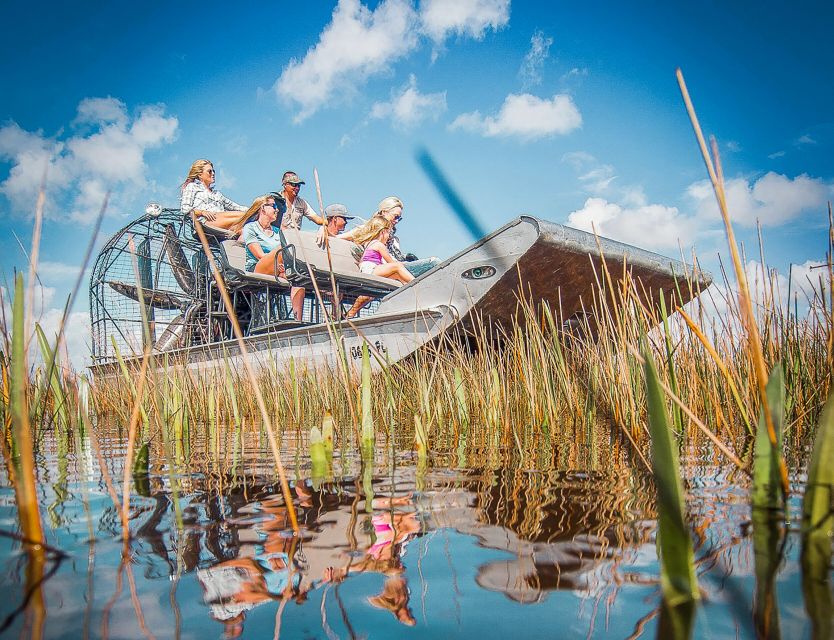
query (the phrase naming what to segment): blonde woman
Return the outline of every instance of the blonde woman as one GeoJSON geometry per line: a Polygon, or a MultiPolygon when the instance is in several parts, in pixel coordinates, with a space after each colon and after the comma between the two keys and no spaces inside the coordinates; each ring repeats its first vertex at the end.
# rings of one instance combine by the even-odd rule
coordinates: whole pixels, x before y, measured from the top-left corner
{"type": "Polygon", "coordinates": [[[245,225],[257,218],[261,205],[270,199],[275,203],[276,219],[273,225],[276,229],[280,227],[283,215],[286,210],[286,203],[281,197],[273,192],[271,194],[260,196],[254,200],[251,206],[242,214],[236,214],[239,216],[228,227],[229,232],[235,236],[240,235],[245,225]]]}
{"type": "MultiPolygon", "coordinates": [[[[281,276],[285,275],[280,239],[280,219],[285,209],[282,199],[274,194],[257,197],[248,211],[237,220],[232,229],[234,231],[241,225],[241,241],[246,248],[246,270],[261,274],[281,276]],[[248,222],[254,215],[258,218],[248,222]],[[276,264],[276,253],[278,257],[276,264]]],[[[290,295],[294,314],[297,320],[302,321],[305,289],[300,287],[292,287],[290,295]]]]}
{"type": "Polygon", "coordinates": [[[275,254],[281,250],[280,236],[273,226],[277,219],[277,214],[275,198],[271,195],[257,197],[246,214],[258,216],[253,220],[243,225],[240,239],[246,248],[246,271],[269,275],[284,275],[283,263],[280,254],[276,271],[275,254]]]}
{"type": "Polygon", "coordinates": [[[395,259],[388,250],[387,244],[391,236],[391,223],[385,218],[381,216],[375,216],[354,235],[354,241],[366,247],[359,265],[361,272],[397,280],[404,284],[411,281],[415,278],[405,267],[402,262],[395,259]]]}
{"type": "Polygon", "coordinates": [[[213,226],[226,229],[238,219],[240,215],[246,208],[226,197],[220,192],[212,188],[215,181],[215,170],[210,160],[200,159],[193,163],[181,188],[181,208],[183,215],[188,216],[192,214],[203,219],[213,226]]]}

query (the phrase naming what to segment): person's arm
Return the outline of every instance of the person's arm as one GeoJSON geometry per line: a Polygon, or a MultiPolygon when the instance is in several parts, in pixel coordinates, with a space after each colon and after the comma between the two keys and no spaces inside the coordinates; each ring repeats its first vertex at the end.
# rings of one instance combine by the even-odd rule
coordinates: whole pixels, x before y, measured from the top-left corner
{"type": "Polygon", "coordinates": [[[196,189],[193,187],[193,182],[185,185],[182,190],[181,197],[181,211],[186,216],[190,215],[194,209],[194,205],[196,194],[196,189]]]}
{"type": "Polygon", "coordinates": [[[317,224],[323,227],[326,226],[326,219],[316,213],[316,212],[309,204],[306,200],[303,200],[303,215],[317,224]]]}
{"type": "Polygon", "coordinates": [[[259,260],[264,257],[265,253],[262,248],[259,242],[255,241],[250,243],[246,245],[250,252],[254,255],[257,260],[259,260]]]}
{"type": "Polygon", "coordinates": [[[400,262],[394,258],[384,244],[378,241],[374,241],[371,245],[370,248],[378,251],[384,262],[389,263],[395,263],[400,262]]]}
{"type": "Polygon", "coordinates": [[[249,223],[243,227],[241,235],[241,241],[254,256],[259,261],[265,254],[257,236],[257,235],[250,225],[252,224],[249,223]]]}

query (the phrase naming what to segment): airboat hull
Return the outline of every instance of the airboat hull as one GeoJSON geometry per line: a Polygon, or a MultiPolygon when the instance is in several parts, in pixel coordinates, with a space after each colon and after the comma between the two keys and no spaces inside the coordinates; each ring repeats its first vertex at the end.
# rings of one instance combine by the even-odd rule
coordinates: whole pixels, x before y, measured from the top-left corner
{"type": "MultiPolygon", "coordinates": [[[[362,345],[368,343],[372,356],[371,365],[376,371],[385,363],[394,363],[407,357],[454,326],[458,319],[456,311],[451,307],[446,306],[403,314],[379,314],[356,321],[298,327],[244,338],[248,360],[257,369],[273,369],[284,373],[292,360],[296,370],[327,368],[334,370],[341,366],[342,353],[351,371],[358,372],[361,365],[362,345]]],[[[168,351],[156,355],[166,359],[168,366],[182,366],[197,371],[229,368],[234,371],[241,371],[244,364],[244,357],[236,339],[168,351]]],[[[119,375],[117,363],[101,363],[90,368],[97,378],[119,375]]]]}
{"type": "MultiPolygon", "coordinates": [[[[648,308],[659,308],[662,299],[668,309],[687,302],[712,281],[709,275],[681,262],[625,244],[524,215],[512,221],[381,300],[375,314],[352,323],[316,324],[273,329],[244,338],[250,361],[258,367],[275,367],[280,370],[292,360],[298,368],[337,367],[344,356],[351,367],[358,367],[363,343],[367,342],[375,353],[373,367],[402,360],[454,328],[469,331],[480,322],[511,331],[521,315],[548,305],[556,322],[565,328],[573,318],[587,319],[590,311],[602,304],[617,306],[634,299],[648,308]],[[602,291],[606,300],[597,299],[602,291]]],[[[169,363],[177,363],[198,371],[220,367],[240,368],[244,357],[236,340],[227,339],[163,351],[169,363]]],[[[96,377],[118,373],[112,358],[107,362],[103,358],[91,368],[96,377]]],[[[164,227],[164,251],[170,255],[173,238],[170,226],[164,227]]],[[[187,269],[189,262],[180,258],[178,270],[187,269]]],[[[195,307],[208,308],[204,300],[195,299],[195,307]]]]}

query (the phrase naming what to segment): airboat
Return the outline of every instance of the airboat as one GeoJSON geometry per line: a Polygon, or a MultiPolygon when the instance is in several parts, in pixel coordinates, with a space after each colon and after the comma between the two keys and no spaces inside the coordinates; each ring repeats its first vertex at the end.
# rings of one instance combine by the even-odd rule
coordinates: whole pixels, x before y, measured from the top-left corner
{"type": "Polygon", "coordinates": [[[365,342],[372,348],[374,366],[396,362],[453,333],[464,336],[484,327],[507,331],[518,325],[519,314],[547,305],[563,330],[593,326],[591,315],[600,291],[607,291],[609,305],[620,304],[614,294],[627,277],[640,285],[633,288],[641,303],[656,308],[664,298],[668,306],[687,302],[712,281],[710,275],[685,263],[606,238],[530,216],[519,216],[405,285],[359,271],[351,242],[330,237],[329,251],[316,245],[314,232],[283,230],[282,238],[285,278],[245,272],[245,248],[225,231],[204,225],[209,250],[229,296],[226,302],[192,221],[178,210],[156,208],[118,231],[103,247],[95,262],[90,283],[93,376],[107,377],[116,373],[119,359],[137,359],[149,346],[169,363],[197,370],[241,365],[242,352],[233,332],[233,317],[239,322],[250,361],[257,366],[287,366],[291,360],[306,368],[337,367],[344,358],[357,367],[365,342]],[[360,295],[375,299],[357,318],[344,320],[341,305],[350,305],[360,295]],[[306,288],[303,318],[294,318],[288,294],[292,286],[306,288]]]}

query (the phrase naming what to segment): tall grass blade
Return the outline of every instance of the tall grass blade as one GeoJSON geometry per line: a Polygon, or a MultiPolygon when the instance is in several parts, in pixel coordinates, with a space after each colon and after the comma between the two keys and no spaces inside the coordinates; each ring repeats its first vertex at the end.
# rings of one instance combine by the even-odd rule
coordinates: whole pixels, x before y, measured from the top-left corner
{"type": "Polygon", "coordinates": [[[670,608],[700,598],[694,567],[692,542],[685,522],[683,490],[681,485],[677,446],[673,440],[668,421],[664,397],[653,360],[648,348],[644,348],[646,388],[650,431],[652,444],[652,468],[657,489],[658,527],[658,547],[660,562],[661,584],[665,602],[670,608]]]}
{"type": "Polygon", "coordinates": [[[771,418],[776,437],[776,448],[772,446],[768,432],[767,423],[764,413],[765,407],[762,408],[758,424],[754,449],[753,482],[752,504],[754,508],[771,509],[780,509],[784,504],[778,461],[782,455],[782,442],[785,396],[784,377],[781,364],[777,364],[773,369],[769,378],[766,389],[771,418]]]}
{"type": "Polygon", "coordinates": [[[327,458],[328,465],[332,465],[334,442],[334,428],[335,422],[331,412],[329,410],[325,412],[322,420],[321,433],[325,454],[327,458]]]}
{"type": "Polygon", "coordinates": [[[311,462],[311,477],[313,489],[317,491],[320,489],[322,483],[329,474],[328,463],[324,440],[318,427],[314,426],[310,429],[309,440],[309,454],[311,462]]]}
{"type": "Polygon", "coordinates": [[[375,436],[372,409],[371,376],[370,357],[367,343],[365,342],[362,346],[361,393],[361,430],[362,448],[369,448],[373,450],[375,442],[375,436]]]}
{"type": "Polygon", "coordinates": [[[15,292],[12,307],[12,345],[10,373],[10,389],[9,400],[12,432],[16,453],[14,460],[15,472],[14,488],[22,535],[26,541],[24,545],[28,558],[26,569],[26,580],[27,592],[32,594],[29,603],[34,619],[32,630],[33,636],[40,637],[45,611],[41,586],[45,566],[44,537],[37,496],[34,452],[29,421],[28,390],[29,380],[26,362],[26,347],[23,275],[18,273],[15,278],[15,292]]]}
{"type": "MultiPolygon", "coordinates": [[[[57,343],[54,351],[50,346],[46,337],[40,325],[36,322],[35,330],[42,356],[46,365],[46,374],[49,378],[44,381],[44,386],[48,385],[52,393],[54,405],[54,416],[59,430],[63,433],[70,425],[67,400],[60,374],[60,367],[56,366],[57,362],[57,343]]],[[[43,394],[39,393],[38,403],[43,401],[43,394]]]]}
{"type": "Polygon", "coordinates": [[[777,640],[781,637],[776,592],[775,577],[782,559],[782,527],[783,517],[780,512],[772,509],[754,507],[752,511],[753,542],[756,582],[756,590],[754,606],[754,619],[758,637],[777,640]]]}
{"type": "Polygon", "coordinates": [[[149,443],[146,442],[139,447],[133,464],[132,473],[135,491],[139,495],[145,497],[150,497],[149,454],[149,443]]]}
{"type": "Polygon", "coordinates": [[[806,610],[811,619],[814,638],[831,638],[834,631],[834,604],[832,598],[830,582],[830,570],[832,559],[832,537],[834,530],[834,392],[831,392],[823,409],[819,422],[809,467],[805,495],[803,501],[802,548],[801,552],[802,586],[806,610]]]}

